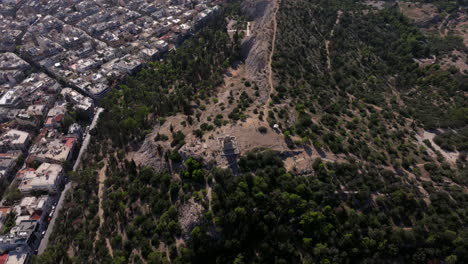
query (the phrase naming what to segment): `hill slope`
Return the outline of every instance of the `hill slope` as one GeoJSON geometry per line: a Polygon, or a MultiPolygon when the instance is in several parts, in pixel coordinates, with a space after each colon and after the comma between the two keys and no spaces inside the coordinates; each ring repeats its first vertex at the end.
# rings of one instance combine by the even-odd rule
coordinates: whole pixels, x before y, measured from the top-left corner
{"type": "Polygon", "coordinates": [[[378,9],[350,0],[290,0],[272,1],[248,0],[231,2],[217,19],[160,64],[156,63],[126,81],[106,99],[104,117],[95,131],[87,167],[72,177],[76,185],[60,215],[49,249],[34,262],[41,263],[258,263],[297,263],[412,262],[445,261],[452,263],[468,262],[467,195],[468,174],[464,136],[468,122],[467,80],[462,71],[446,70],[435,63],[425,67],[417,62],[442,52],[440,43],[421,31],[394,6],[378,9]],[[436,138],[435,129],[448,132],[436,138]],[[98,184],[98,178],[106,178],[105,184],[98,184]]]}

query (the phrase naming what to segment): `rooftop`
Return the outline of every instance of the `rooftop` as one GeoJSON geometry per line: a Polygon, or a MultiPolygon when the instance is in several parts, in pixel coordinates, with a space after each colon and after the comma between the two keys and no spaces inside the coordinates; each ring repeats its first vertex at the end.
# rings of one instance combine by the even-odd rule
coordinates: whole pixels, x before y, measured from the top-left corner
{"type": "Polygon", "coordinates": [[[36,159],[40,161],[57,163],[59,164],[69,159],[72,150],[76,141],[76,138],[72,136],[67,136],[48,140],[43,138],[37,143],[32,146],[30,150],[30,154],[36,159]]]}
{"type": "MultiPolygon", "coordinates": [[[[49,188],[53,188],[56,184],[58,179],[62,176],[63,172],[63,167],[57,164],[43,163],[34,171],[28,171],[24,173],[19,186],[20,191],[25,192],[29,192],[36,189],[41,190],[48,190],[49,188]]],[[[35,198],[30,198],[25,200],[23,198],[24,204],[22,205],[31,204],[36,202],[35,198]]]]}
{"type": "Polygon", "coordinates": [[[11,129],[5,133],[0,136],[0,146],[10,145],[25,144],[30,138],[29,133],[22,131],[14,129],[11,129]]]}

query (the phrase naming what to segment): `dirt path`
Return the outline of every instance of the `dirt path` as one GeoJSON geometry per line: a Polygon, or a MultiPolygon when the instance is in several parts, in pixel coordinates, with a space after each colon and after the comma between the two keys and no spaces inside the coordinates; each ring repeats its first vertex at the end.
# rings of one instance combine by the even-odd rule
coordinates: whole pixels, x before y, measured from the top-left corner
{"type": "Polygon", "coordinates": [[[444,19],[440,24],[438,27],[439,34],[443,37],[446,37],[448,35],[448,25],[447,23],[450,16],[451,15],[447,15],[444,19]],[[447,27],[443,27],[446,25],[447,27]]]}
{"type": "MultiPolygon", "coordinates": [[[[104,191],[104,182],[106,178],[107,161],[104,165],[100,170],[98,176],[98,184],[99,182],[98,191],[98,197],[99,201],[98,206],[98,215],[100,222],[100,223],[99,230],[104,222],[104,218],[103,214],[104,214],[102,206],[103,195],[104,191]]],[[[96,240],[99,240],[100,236],[99,231],[96,235],[96,240]]]]}
{"type": "MultiPolygon", "coordinates": [[[[99,186],[98,187],[98,197],[99,201],[98,206],[98,216],[100,221],[99,224],[98,232],[96,233],[96,237],[95,241],[98,241],[100,238],[100,234],[99,232],[105,220],[104,219],[104,214],[103,210],[102,205],[104,190],[104,183],[106,179],[107,161],[105,161],[104,165],[99,172],[98,177],[99,186]]],[[[106,245],[108,249],[111,256],[113,257],[113,251],[111,246],[110,241],[107,237],[106,240],[106,245]]]]}
{"type": "Polygon", "coordinates": [[[207,186],[207,196],[209,203],[209,209],[211,212],[212,208],[212,188],[211,186],[207,186]]]}
{"type": "Polygon", "coordinates": [[[327,56],[327,67],[330,72],[331,70],[331,66],[330,51],[330,47],[331,39],[333,38],[335,30],[335,27],[340,23],[341,17],[343,13],[341,10],[338,10],[337,13],[337,17],[334,25],[330,33],[330,36],[328,40],[325,40],[325,45],[327,56]]]}
{"type": "Polygon", "coordinates": [[[272,18],[273,28],[273,32],[271,46],[271,50],[268,61],[268,82],[270,89],[267,102],[266,103],[264,107],[265,111],[264,110],[265,114],[268,113],[270,101],[271,101],[271,95],[274,91],[273,78],[272,61],[275,50],[275,46],[277,30],[277,13],[279,9],[279,0],[275,0],[277,1],[273,1],[274,9],[274,10],[272,18]]]}

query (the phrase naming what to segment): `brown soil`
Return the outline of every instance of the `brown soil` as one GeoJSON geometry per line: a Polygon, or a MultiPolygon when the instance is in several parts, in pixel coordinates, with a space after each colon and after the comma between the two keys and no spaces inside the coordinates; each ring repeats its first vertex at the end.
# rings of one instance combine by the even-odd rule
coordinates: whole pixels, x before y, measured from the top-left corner
{"type": "Polygon", "coordinates": [[[439,60],[439,64],[440,64],[442,69],[447,69],[450,67],[454,67],[458,69],[461,73],[468,73],[468,57],[466,53],[456,50],[452,51],[452,52],[450,56],[445,56],[439,60]]]}
{"type": "Polygon", "coordinates": [[[416,23],[422,25],[429,22],[434,19],[438,17],[439,15],[437,8],[434,5],[430,4],[414,3],[404,2],[399,2],[398,4],[400,11],[401,12],[406,16],[411,19],[416,23]]]}
{"type": "MultiPolygon", "coordinates": [[[[102,207],[102,203],[104,191],[104,183],[106,179],[106,175],[107,163],[106,161],[104,165],[99,172],[98,177],[99,188],[98,191],[99,205],[98,214],[100,221],[100,228],[104,222],[104,218],[103,215],[104,213],[102,207]]],[[[99,240],[99,231],[97,234],[97,239],[95,240],[99,240]]]]}
{"type": "MultiPolygon", "coordinates": [[[[105,221],[104,216],[104,212],[102,206],[103,197],[104,191],[104,183],[106,179],[106,177],[107,161],[105,161],[104,165],[100,170],[98,174],[98,181],[99,185],[98,188],[98,193],[99,205],[98,203],[99,209],[98,207],[99,227],[97,233],[96,231],[96,236],[95,241],[98,241],[100,238],[100,229],[105,221]]],[[[113,255],[113,251],[110,242],[109,238],[106,238],[106,245],[109,252],[112,257],[113,255]]]]}

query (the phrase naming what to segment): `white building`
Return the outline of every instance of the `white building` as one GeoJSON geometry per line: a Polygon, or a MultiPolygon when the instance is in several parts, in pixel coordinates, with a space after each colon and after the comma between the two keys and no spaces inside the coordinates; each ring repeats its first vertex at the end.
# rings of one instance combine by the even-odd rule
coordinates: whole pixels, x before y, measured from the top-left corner
{"type": "Polygon", "coordinates": [[[3,107],[10,108],[14,108],[19,107],[19,106],[22,102],[20,95],[14,90],[9,90],[3,94],[0,98],[0,106],[3,107]]]}
{"type": "Polygon", "coordinates": [[[70,88],[64,88],[61,92],[61,94],[73,104],[77,110],[84,111],[82,112],[89,113],[91,116],[94,111],[94,103],[92,99],[77,92],[70,88]]]}
{"type": "Polygon", "coordinates": [[[22,152],[18,150],[12,150],[14,151],[9,151],[5,153],[0,153],[0,180],[11,175],[15,166],[16,165],[19,158],[22,154],[22,152]]]}
{"type": "Polygon", "coordinates": [[[46,191],[50,193],[56,193],[59,189],[64,177],[64,172],[63,167],[57,164],[43,163],[34,171],[26,171],[23,175],[23,177],[19,186],[19,190],[23,193],[29,193],[33,191],[46,191]]]}
{"type": "Polygon", "coordinates": [[[28,158],[29,161],[38,160],[36,161],[42,162],[60,164],[71,159],[76,142],[77,142],[76,137],[72,136],[65,136],[63,137],[57,138],[50,140],[43,138],[38,142],[31,147],[30,151],[30,155],[28,158]]]}
{"type": "Polygon", "coordinates": [[[21,200],[20,204],[14,207],[14,211],[16,212],[17,218],[16,223],[18,224],[24,220],[36,220],[40,221],[44,219],[47,214],[50,210],[52,204],[52,200],[49,195],[44,195],[39,197],[29,196],[25,197],[21,200]]]}
{"type": "Polygon", "coordinates": [[[12,129],[0,136],[0,150],[2,151],[17,150],[27,151],[27,149],[31,141],[31,137],[30,137],[29,133],[22,131],[12,129]]]}

